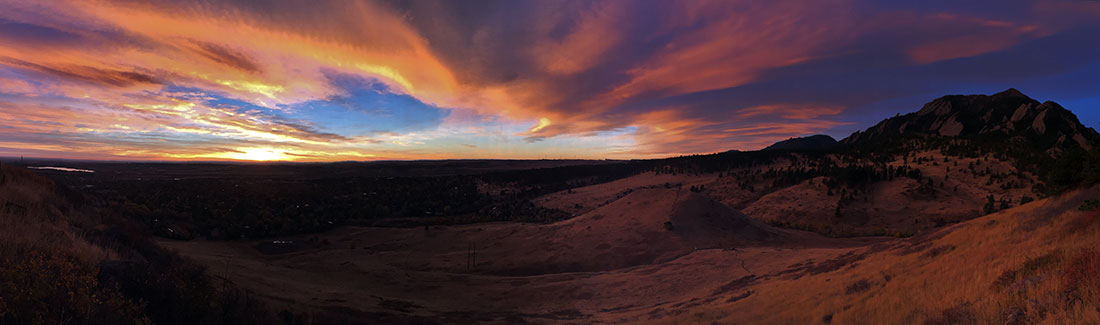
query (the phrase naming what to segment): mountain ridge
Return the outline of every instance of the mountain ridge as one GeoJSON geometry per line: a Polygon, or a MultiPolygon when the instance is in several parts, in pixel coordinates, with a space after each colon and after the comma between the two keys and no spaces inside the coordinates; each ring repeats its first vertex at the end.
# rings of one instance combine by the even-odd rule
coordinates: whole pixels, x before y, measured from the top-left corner
{"type": "Polygon", "coordinates": [[[1089,149],[1089,141],[1100,136],[1097,131],[1081,124],[1075,114],[1053,101],[1040,102],[1025,95],[1017,89],[1011,88],[993,95],[949,95],[940,97],[925,104],[918,111],[886,119],[871,127],[854,133],[839,142],[848,145],[856,145],[891,136],[987,137],[1008,137],[1012,139],[1021,139],[1038,149],[1049,150],[1075,144],[1085,149],[1089,149]]]}
{"type": "Polygon", "coordinates": [[[820,134],[803,137],[794,137],[781,141],[775,143],[761,150],[825,150],[834,148],[840,143],[831,136],[820,134]]]}

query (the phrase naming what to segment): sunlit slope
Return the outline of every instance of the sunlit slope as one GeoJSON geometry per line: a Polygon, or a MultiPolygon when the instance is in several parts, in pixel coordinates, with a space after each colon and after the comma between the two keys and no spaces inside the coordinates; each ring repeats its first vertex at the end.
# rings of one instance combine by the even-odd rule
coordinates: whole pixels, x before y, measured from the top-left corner
{"type": "Polygon", "coordinates": [[[737,294],[748,295],[741,300],[704,307],[676,319],[688,324],[701,320],[740,323],[808,323],[868,324],[929,322],[936,324],[971,323],[1025,323],[1040,322],[1088,324],[1100,324],[1100,212],[1079,210],[1086,201],[1100,199],[1100,188],[1093,188],[1043,200],[958,224],[930,234],[869,246],[826,261],[814,261],[792,265],[784,274],[758,275],[748,280],[737,294]]]}

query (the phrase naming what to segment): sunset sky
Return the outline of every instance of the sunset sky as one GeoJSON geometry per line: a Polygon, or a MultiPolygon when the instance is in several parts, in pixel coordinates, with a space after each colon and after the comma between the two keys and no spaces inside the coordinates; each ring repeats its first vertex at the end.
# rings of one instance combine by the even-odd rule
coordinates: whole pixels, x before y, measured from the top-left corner
{"type": "Polygon", "coordinates": [[[1076,113],[1087,126],[1100,128],[1100,1],[932,1],[422,1],[204,1],[0,1],[0,156],[133,160],[285,160],[308,161],[475,158],[644,158],[759,148],[788,137],[824,133],[840,138],[895,114],[916,111],[923,103],[945,94],[994,93],[1013,87],[1040,101],[1054,100],[1076,113]]]}

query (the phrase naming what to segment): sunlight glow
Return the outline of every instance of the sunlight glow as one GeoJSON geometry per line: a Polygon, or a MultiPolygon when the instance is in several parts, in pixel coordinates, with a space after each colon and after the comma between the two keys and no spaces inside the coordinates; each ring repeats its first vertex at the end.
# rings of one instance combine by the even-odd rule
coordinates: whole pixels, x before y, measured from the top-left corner
{"type": "Polygon", "coordinates": [[[529,130],[528,133],[534,133],[545,128],[550,125],[551,125],[551,120],[547,118],[540,118],[538,124],[529,130]]]}
{"type": "Polygon", "coordinates": [[[242,152],[228,155],[228,158],[243,160],[258,161],[288,160],[289,157],[284,152],[269,148],[251,148],[249,149],[242,150],[242,152]]]}
{"type": "Polygon", "coordinates": [[[284,87],[279,85],[269,85],[256,82],[225,80],[219,81],[219,82],[219,83],[237,90],[260,94],[272,99],[277,99],[276,95],[286,90],[284,87]]]}

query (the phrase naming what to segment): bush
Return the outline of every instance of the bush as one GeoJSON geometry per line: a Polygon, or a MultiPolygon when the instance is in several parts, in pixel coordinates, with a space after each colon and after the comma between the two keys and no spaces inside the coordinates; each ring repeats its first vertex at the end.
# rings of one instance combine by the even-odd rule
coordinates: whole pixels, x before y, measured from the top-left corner
{"type": "Polygon", "coordinates": [[[0,305],[0,323],[23,324],[64,323],[92,320],[104,323],[143,323],[149,320],[140,314],[143,306],[125,298],[113,287],[101,286],[96,277],[96,268],[78,257],[59,250],[18,245],[7,245],[3,250],[3,258],[0,264],[0,305]]]}
{"type": "Polygon", "coordinates": [[[1090,211],[1100,209],[1100,200],[1085,200],[1078,208],[1078,210],[1083,211],[1090,211]]]}
{"type": "Polygon", "coordinates": [[[871,284],[867,279],[862,279],[848,286],[845,291],[845,295],[850,295],[866,291],[871,288],[871,284]]]}
{"type": "Polygon", "coordinates": [[[931,317],[924,322],[928,325],[951,324],[978,324],[978,319],[970,303],[965,303],[943,310],[939,316],[931,317]]]}
{"type": "Polygon", "coordinates": [[[996,203],[994,198],[991,194],[987,198],[987,203],[983,206],[983,210],[984,214],[989,214],[993,213],[997,211],[995,203],[996,203]]]}
{"type": "Polygon", "coordinates": [[[1100,183],[1100,138],[1091,140],[1091,151],[1086,151],[1078,147],[1072,147],[1061,154],[1056,160],[1048,175],[1051,185],[1052,194],[1064,191],[1079,186],[1090,186],[1094,184],[1100,183]]]}

